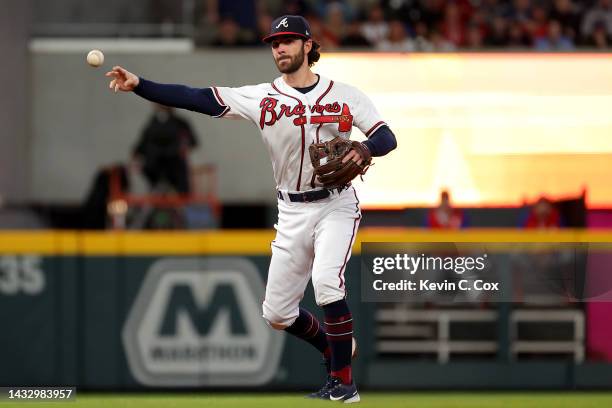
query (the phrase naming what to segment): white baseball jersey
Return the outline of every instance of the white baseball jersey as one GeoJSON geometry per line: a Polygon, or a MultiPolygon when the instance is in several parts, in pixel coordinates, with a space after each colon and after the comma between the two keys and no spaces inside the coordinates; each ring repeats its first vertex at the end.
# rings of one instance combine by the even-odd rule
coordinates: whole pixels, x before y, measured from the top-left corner
{"type": "Polygon", "coordinates": [[[289,191],[303,191],[312,190],[313,169],[308,152],[308,147],[311,143],[330,140],[337,136],[350,138],[352,127],[356,126],[368,137],[385,123],[369,98],[359,90],[346,84],[336,82],[321,76],[317,85],[310,91],[304,94],[287,85],[281,75],[270,83],[234,88],[224,87],[212,87],[219,104],[226,108],[218,117],[238,119],[242,118],[250,120],[260,129],[262,137],[270,155],[277,189],[289,191]]]}

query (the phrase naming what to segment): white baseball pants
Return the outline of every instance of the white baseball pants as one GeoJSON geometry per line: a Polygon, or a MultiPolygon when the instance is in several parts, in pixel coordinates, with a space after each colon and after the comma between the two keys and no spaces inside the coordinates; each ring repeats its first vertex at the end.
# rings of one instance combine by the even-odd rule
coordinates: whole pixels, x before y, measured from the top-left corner
{"type": "Polygon", "coordinates": [[[289,202],[287,194],[283,194],[284,199],[278,199],[278,222],[275,226],[277,233],[272,245],[272,253],[263,305],[263,317],[267,322],[288,327],[294,322],[299,313],[299,305],[308,282],[311,278],[317,304],[322,306],[344,298],[346,294],[344,275],[361,217],[358,200],[354,188],[351,186],[339,192],[335,191],[327,198],[315,202],[299,203],[289,202]]]}

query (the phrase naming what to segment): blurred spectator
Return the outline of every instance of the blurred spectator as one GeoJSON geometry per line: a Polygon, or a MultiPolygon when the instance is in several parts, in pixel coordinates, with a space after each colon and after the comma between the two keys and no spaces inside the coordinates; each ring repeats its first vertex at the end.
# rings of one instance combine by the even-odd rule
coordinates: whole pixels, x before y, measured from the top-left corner
{"type": "Polygon", "coordinates": [[[247,46],[255,44],[254,38],[247,33],[242,32],[239,25],[230,16],[222,19],[218,27],[217,34],[211,45],[213,46],[234,47],[247,46]]]}
{"type": "Polygon", "coordinates": [[[472,18],[474,11],[473,0],[449,0],[449,2],[456,4],[459,10],[460,18],[465,24],[472,18]]]}
{"type": "Polygon", "coordinates": [[[151,0],[151,11],[153,22],[160,24],[168,24],[172,25],[180,23],[182,19],[183,6],[182,1],[168,0],[151,0]]]}
{"type": "Polygon", "coordinates": [[[332,37],[335,44],[340,45],[341,41],[345,36],[347,29],[345,21],[346,20],[345,13],[344,9],[342,4],[338,2],[332,2],[327,5],[326,12],[326,24],[328,35],[332,37]]]}
{"type": "Polygon", "coordinates": [[[300,15],[304,16],[310,14],[311,10],[308,4],[305,0],[286,0],[282,2],[282,7],[278,15],[300,15]]]}
{"type": "Polygon", "coordinates": [[[259,14],[260,0],[234,0],[230,1],[216,0],[206,0],[206,18],[209,23],[215,24],[220,22],[225,19],[232,19],[241,29],[255,31],[257,27],[257,17],[259,14]]]}
{"type": "Polygon", "coordinates": [[[510,20],[517,21],[525,27],[526,25],[530,23],[532,15],[531,2],[530,0],[513,0],[512,5],[510,9],[508,17],[510,20]]]}
{"type": "Polygon", "coordinates": [[[531,210],[526,221],[525,228],[536,229],[542,229],[557,228],[561,226],[560,212],[554,207],[552,202],[547,197],[541,197],[534,205],[531,210]]]}
{"type": "Polygon", "coordinates": [[[595,24],[594,30],[588,38],[586,38],[585,45],[596,48],[601,49],[605,49],[609,47],[610,41],[604,24],[595,24]]]}
{"type": "Polygon", "coordinates": [[[470,49],[475,50],[479,49],[483,47],[483,37],[480,29],[476,25],[472,25],[468,28],[467,35],[467,40],[466,47],[470,49]]]}
{"type": "Polygon", "coordinates": [[[162,105],[155,104],[153,115],[144,130],[132,153],[134,164],[141,169],[151,188],[156,189],[161,181],[166,182],[177,192],[186,194],[190,192],[188,156],[192,149],[197,146],[197,140],[188,122],[175,114],[173,109],[162,105]]]}
{"type": "Polygon", "coordinates": [[[500,17],[504,18],[510,14],[510,6],[507,1],[503,0],[481,0],[478,4],[478,8],[486,17],[490,23],[495,17],[500,17]]]}
{"type": "Polygon", "coordinates": [[[532,12],[532,19],[527,25],[528,31],[535,43],[538,39],[547,37],[549,33],[548,24],[549,24],[548,17],[548,11],[543,7],[539,5],[533,7],[532,12]]]}
{"type": "Polygon", "coordinates": [[[550,15],[551,20],[558,20],[562,26],[562,33],[576,43],[580,25],[580,16],[578,7],[570,0],[555,0],[550,15]]]}
{"type": "Polygon", "coordinates": [[[411,38],[407,35],[405,27],[403,23],[397,20],[390,21],[388,38],[378,43],[377,48],[378,50],[390,52],[407,52],[415,50],[415,45],[411,38]]]}
{"type": "Polygon", "coordinates": [[[445,0],[421,0],[422,7],[421,12],[421,16],[420,20],[426,23],[430,29],[438,28],[443,19],[444,15],[445,7],[445,0]]]}
{"type": "Polygon", "coordinates": [[[262,40],[266,36],[269,34],[271,25],[273,20],[273,17],[266,13],[262,13],[258,18],[257,27],[257,33],[255,41],[258,45],[265,45],[262,40]]]}
{"type": "Polygon", "coordinates": [[[584,38],[590,38],[595,29],[598,24],[604,26],[608,36],[612,36],[612,0],[598,0],[595,5],[588,10],[587,11],[582,22],[581,31],[584,38]]]}
{"type": "Polygon", "coordinates": [[[438,52],[451,52],[456,50],[456,47],[451,42],[447,41],[441,33],[437,30],[433,30],[430,35],[431,51],[438,52]]]}
{"type": "Polygon", "coordinates": [[[369,43],[376,46],[383,41],[386,40],[389,33],[389,25],[385,20],[383,10],[379,5],[374,5],[369,9],[367,21],[364,22],[362,26],[362,33],[369,43]]]}
{"type": "Polygon", "coordinates": [[[327,19],[332,12],[335,13],[339,12],[342,16],[343,21],[352,21],[355,15],[352,7],[350,3],[345,0],[318,0],[316,8],[319,15],[325,19],[327,19]]]}
{"type": "Polygon", "coordinates": [[[422,13],[421,0],[383,0],[379,2],[379,6],[382,8],[387,19],[396,19],[414,25],[421,20],[422,13]]]}
{"type": "Polygon", "coordinates": [[[522,24],[516,21],[515,21],[510,24],[508,31],[508,40],[506,45],[513,48],[519,48],[530,47],[532,43],[531,38],[525,30],[522,24]]]}
{"type": "Polygon", "coordinates": [[[462,20],[459,7],[455,2],[450,2],[445,6],[444,19],[441,24],[440,29],[442,34],[446,39],[448,41],[457,47],[464,45],[466,42],[466,28],[462,20]]]}
{"type": "Polygon", "coordinates": [[[490,31],[485,38],[485,45],[489,47],[503,47],[507,46],[509,42],[508,29],[508,21],[501,16],[497,16],[493,18],[490,31]]]}
{"type": "Polygon", "coordinates": [[[549,28],[547,37],[536,39],[534,46],[538,51],[568,51],[573,49],[574,47],[572,40],[563,34],[561,25],[558,21],[554,20],[549,23],[548,28],[549,28]]]}
{"type": "Polygon", "coordinates": [[[92,181],[89,191],[81,209],[83,228],[88,229],[105,229],[107,225],[107,207],[111,197],[112,183],[117,183],[114,187],[122,193],[129,193],[130,185],[127,167],[121,163],[116,163],[112,165],[103,167],[98,169],[92,181]]]}
{"type": "Polygon", "coordinates": [[[332,50],[338,47],[341,39],[336,37],[327,27],[323,21],[316,15],[310,15],[306,17],[310,25],[312,33],[312,37],[317,40],[323,50],[332,50]]]}
{"type": "Polygon", "coordinates": [[[468,24],[468,29],[472,27],[478,28],[480,32],[481,37],[484,39],[489,29],[488,22],[488,17],[484,11],[479,9],[474,9],[468,21],[467,26],[468,24]]]}
{"type": "Polygon", "coordinates": [[[344,47],[370,47],[371,45],[367,39],[363,36],[360,23],[357,21],[353,21],[348,25],[345,36],[342,40],[340,45],[344,47]]]}
{"type": "Polygon", "coordinates": [[[459,209],[452,207],[450,200],[450,195],[448,191],[442,191],[440,197],[440,203],[437,207],[430,210],[427,216],[427,224],[430,228],[439,229],[458,229],[465,226],[465,218],[463,212],[459,209]]]}
{"type": "Polygon", "coordinates": [[[415,24],[415,36],[414,40],[415,50],[416,51],[426,52],[433,51],[433,46],[429,38],[429,31],[427,26],[424,22],[420,21],[415,24]]]}

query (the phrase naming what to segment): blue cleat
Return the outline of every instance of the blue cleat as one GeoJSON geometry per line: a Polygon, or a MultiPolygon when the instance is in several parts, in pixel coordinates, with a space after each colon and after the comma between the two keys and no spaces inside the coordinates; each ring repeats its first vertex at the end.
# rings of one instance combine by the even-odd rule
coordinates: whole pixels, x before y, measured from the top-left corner
{"type": "MultiPolygon", "coordinates": [[[[329,400],[332,387],[336,386],[338,382],[334,382],[335,379],[330,375],[331,371],[331,363],[328,359],[324,359],[322,364],[325,365],[327,376],[326,380],[324,384],[321,389],[306,396],[307,398],[329,400]]],[[[358,352],[358,347],[355,339],[353,336],[352,341],[352,352],[351,359],[356,359],[358,352]]]]}
{"type": "Polygon", "coordinates": [[[334,384],[333,379],[334,378],[329,375],[328,376],[325,383],[322,387],[322,388],[315,392],[308,395],[307,394],[307,398],[318,399],[329,400],[329,397],[331,389],[334,384]]]}
{"type": "Polygon", "coordinates": [[[356,403],[360,401],[360,397],[354,382],[349,385],[342,384],[338,378],[332,377],[331,389],[329,391],[329,399],[333,401],[340,401],[346,403],[356,403]]]}

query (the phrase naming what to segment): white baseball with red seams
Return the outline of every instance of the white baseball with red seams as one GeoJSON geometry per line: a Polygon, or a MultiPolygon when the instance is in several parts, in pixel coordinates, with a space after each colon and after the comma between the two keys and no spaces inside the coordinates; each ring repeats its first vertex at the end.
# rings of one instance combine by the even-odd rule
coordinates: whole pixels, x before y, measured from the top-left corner
{"type": "Polygon", "coordinates": [[[313,184],[313,168],[307,151],[311,143],[327,141],[339,136],[349,139],[354,125],[368,137],[385,123],[369,98],[356,88],[321,77],[313,89],[304,94],[289,86],[281,76],[269,83],[234,88],[212,87],[218,102],[226,108],[218,117],[250,120],[258,127],[270,156],[277,188],[281,193],[277,203],[279,212],[276,237],[272,244],[272,254],[263,309],[264,318],[271,323],[290,326],[299,314],[299,303],[311,276],[317,304],[321,306],[334,302],[345,297],[344,274],[361,216],[358,199],[353,186],[339,191],[333,191],[329,197],[313,202],[300,203],[290,201],[287,194],[322,189],[313,184]]]}

